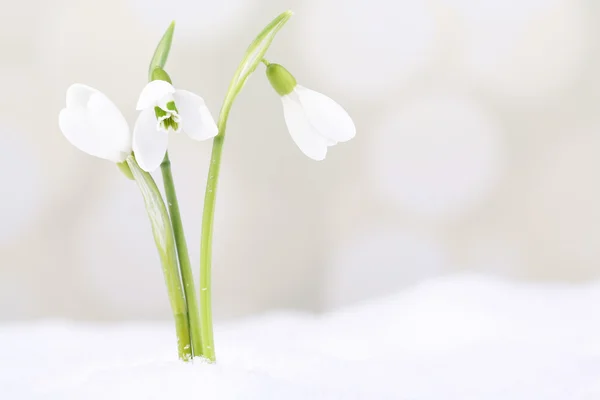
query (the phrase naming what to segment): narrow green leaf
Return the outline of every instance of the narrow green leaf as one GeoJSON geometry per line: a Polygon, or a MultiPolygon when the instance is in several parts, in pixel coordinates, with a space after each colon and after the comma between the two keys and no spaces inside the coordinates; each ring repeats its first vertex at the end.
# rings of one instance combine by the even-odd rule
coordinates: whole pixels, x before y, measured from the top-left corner
{"type": "Polygon", "coordinates": [[[159,253],[170,302],[176,325],[179,355],[182,360],[189,360],[192,355],[192,348],[190,342],[189,324],[186,304],[179,271],[173,232],[169,216],[160,192],[152,176],[140,168],[132,154],[126,160],[144,200],[148,216],[150,220],[155,243],[159,253]]]}
{"type": "Polygon", "coordinates": [[[154,69],[158,67],[163,68],[167,61],[171,46],[174,32],[175,24],[174,20],[169,26],[158,44],[155,51],[149,66],[148,76],[149,81],[152,81],[152,76],[154,69]]]}
{"type": "Polygon", "coordinates": [[[279,30],[280,30],[294,13],[290,10],[284,12],[271,21],[252,42],[249,46],[232,80],[228,91],[224,101],[224,105],[230,105],[241,90],[249,76],[257,67],[261,61],[279,30]]]}

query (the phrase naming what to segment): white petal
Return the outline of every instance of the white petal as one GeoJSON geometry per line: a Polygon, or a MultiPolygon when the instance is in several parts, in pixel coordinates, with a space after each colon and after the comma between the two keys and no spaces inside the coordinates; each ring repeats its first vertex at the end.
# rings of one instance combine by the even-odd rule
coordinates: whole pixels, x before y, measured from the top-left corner
{"type": "Polygon", "coordinates": [[[70,86],[67,90],[66,95],[66,108],[84,107],[86,106],[92,94],[102,93],[96,89],[80,83],[75,83],[70,86]]]}
{"type": "Polygon", "coordinates": [[[330,98],[322,94],[298,85],[294,90],[297,94],[301,103],[310,122],[317,130],[320,134],[336,142],[344,142],[353,138],[356,133],[356,128],[349,114],[336,102],[330,98]]]}
{"type": "Polygon", "coordinates": [[[157,130],[157,121],[153,108],[147,108],[140,113],[135,125],[133,135],[133,149],[137,161],[141,168],[148,172],[152,172],[159,166],[163,159],[167,150],[168,144],[168,133],[157,130]]]}
{"type": "Polygon", "coordinates": [[[123,162],[131,152],[132,146],[132,136],[125,118],[114,104],[109,100],[107,96],[95,89],[81,84],[72,84],[67,91],[66,101],[67,107],[59,113],[59,126],[66,138],[77,148],[91,155],[115,162],[123,162]]]}
{"type": "Polygon", "coordinates": [[[200,96],[185,90],[177,90],[173,95],[175,103],[181,117],[181,123],[183,131],[187,133],[192,139],[199,140],[203,140],[211,138],[218,134],[218,128],[209,110],[204,101],[200,96]]]}
{"type": "Polygon", "coordinates": [[[309,122],[302,106],[297,99],[291,96],[283,96],[282,99],[285,121],[292,138],[301,151],[310,158],[316,160],[322,160],[326,157],[328,140],[319,134],[309,122]]]}
{"type": "Polygon", "coordinates": [[[156,106],[159,101],[169,94],[176,92],[174,88],[170,83],[160,80],[156,80],[150,82],[145,86],[140,94],[137,104],[136,109],[138,110],[142,110],[147,108],[156,106]]]}

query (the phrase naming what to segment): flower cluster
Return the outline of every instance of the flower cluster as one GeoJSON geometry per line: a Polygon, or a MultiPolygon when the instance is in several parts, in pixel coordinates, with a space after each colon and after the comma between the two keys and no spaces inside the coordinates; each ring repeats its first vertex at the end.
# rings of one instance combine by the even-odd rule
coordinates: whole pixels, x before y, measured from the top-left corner
{"type": "Polygon", "coordinates": [[[132,133],[123,115],[116,106],[107,96],[95,89],[81,84],[73,84],[67,89],[66,106],[59,114],[59,124],[62,132],[73,145],[86,153],[118,163],[123,162],[133,151],[140,166],[146,171],[153,171],[160,165],[166,153],[168,144],[168,133],[185,132],[191,139],[204,140],[216,136],[218,132],[215,122],[203,99],[196,94],[183,90],[176,90],[170,83],[156,79],[145,86],[138,99],[137,108],[140,112],[137,119],[132,133]]]}
{"type": "Polygon", "coordinates": [[[141,192],[150,221],[154,238],[160,257],[174,320],[180,359],[187,361],[195,357],[203,357],[211,362],[216,360],[213,337],[211,299],[211,253],[215,202],[226,123],[233,103],[250,74],[254,72],[260,62],[265,64],[268,81],[282,100],[285,122],[294,142],[305,155],[314,160],[323,160],[330,146],[353,139],[356,132],[354,123],[346,111],[329,97],[298,85],[294,76],[279,64],[271,64],[263,58],[275,35],[293,14],[287,10],[275,18],[251,43],[235,74],[224,100],[218,126],[202,97],[185,90],[176,89],[164,68],[168,57],[173,36],[174,22],[170,25],[159,43],[150,63],[149,83],[142,89],[136,108],[139,113],[132,132],[122,113],[106,95],[91,87],[77,83],[67,88],[66,107],[59,113],[59,126],[65,137],[76,147],[89,154],[116,163],[124,174],[135,181],[141,192]],[[214,140],[207,180],[201,230],[200,283],[199,301],[195,286],[168,154],[169,134],[183,132],[193,139],[200,141],[217,137],[222,140],[214,140]],[[160,166],[163,179],[164,198],[150,173],[160,166]]]}
{"type": "MultiPolygon", "coordinates": [[[[91,155],[118,163],[123,162],[133,152],[141,168],[149,172],[154,171],[162,161],[168,148],[168,133],[184,132],[192,139],[201,141],[212,138],[219,133],[210,111],[201,97],[191,92],[174,88],[165,72],[158,70],[167,78],[151,81],[141,90],[136,109],[140,111],[132,133],[123,115],[116,106],[106,95],[91,87],[77,83],[67,89],[66,106],[59,114],[59,125],[66,138],[77,148],[91,155]]],[[[272,86],[281,97],[286,125],[295,143],[305,155],[314,160],[324,160],[329,146],[352,139],[356,132],[352,119],[344,109],[329,97],[296,84],[295,78],[281,65],[267,63],[266,74],[272,86]]]]}

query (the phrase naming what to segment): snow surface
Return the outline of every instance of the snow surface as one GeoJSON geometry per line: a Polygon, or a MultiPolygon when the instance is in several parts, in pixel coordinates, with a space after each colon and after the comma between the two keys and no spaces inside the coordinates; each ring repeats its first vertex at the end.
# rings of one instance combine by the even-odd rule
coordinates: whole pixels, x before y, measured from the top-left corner
{"type": "Polygon", "coordinates": [[[176,360],[174,333],[170,324],[82,324],[54,321],[31,323],[13,323],[0,326],[0,399],[309,399],[546,400],[598,400],[600,394],[600,283],[581,285],[539,285],[502,282],[488,278],[462,276],[431,281],[392,296],[320,316],[289,313],[271,314],[219,325],[216,334],[218,364],[212,365],[197,361],[189,365],[176,360]]]}

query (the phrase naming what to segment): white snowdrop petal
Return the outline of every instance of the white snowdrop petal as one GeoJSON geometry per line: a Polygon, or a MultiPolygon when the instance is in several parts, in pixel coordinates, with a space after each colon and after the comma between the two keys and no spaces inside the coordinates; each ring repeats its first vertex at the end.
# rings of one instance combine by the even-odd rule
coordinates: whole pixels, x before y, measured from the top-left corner
{"type": "Polygon", "coordinates": [[[90,126],[86,117],[85,110],[73,109],[66,108],[61,110],[59,117],[59,127],[65,137],[76,147],[80,150],[94,156],[100,157],[102,152],[97,143],[98,141],[94,134],[94,130],[90,126]]]}
{"type": "Polygon", "coordinates": [[[150,107],[154,107],[159,101],[167,96],[167,95],[175,92],[175,88],[169,83],[165,81],[159,80],[154,81],[150,82],[145,86],[140,94],[137,104],[136,109],[138,110],[142,110],[150,107]]]}
{"type": "Polygon", "coordinates": [[[141,168],[148,172],[154,171],[161,163],[167,150],[168,142],[168,133],[157,130],[157,123],[155,114],[153,108],[147,108],[140,113],[135,125],[133,135],[133,148],[136,159],[141,168]]]}
{"type": "Polygon", "coordinates": [[[89,86],[79,83],[75,83],[70,86],[67,90],[66,95],[66,108],[82,107],[86,107],[87,104],[91,95],[95,93],[102,93],[97,90],[89,86]]]}
{"type": "Polygon", "coordinates": [[[73,84],[67,91],[67,107],[59,113],[59,126],[66,138],[77,148],[91,155],[115,162],[122,162],[131,151],[131,134],[127,123],[124,117],[115,105],[104,94],[93,88],[79,84],[73,84]]]}
{"type": "Polygon", "coordinates": [[[356,133],[356,128],[349,114],[336,102],[330,98],[318,92],[297,85],[295,90],[311,125],[323,136],[335,142],[344,142],[353,138],[356,133]]]}
{"type": "Polygon", "coordinates": [[[181,123],[183,131],[191,138],[197,140],[204,140],[212,138],[218,134],[218,129],[210,111],[201,97],[188,91],[182,90],[177,90],[173,95],[175,103],[181,117],[181,123]]]}
{"type": "Polygon", "coordinates": [[[126,120],[115,104],[110,101],[106,96],[99,92],[91,96],[88,103],[88,112],[94,126],[96,133],[106,145],[111,160],[118,162],[124,161],[131,152],[132,148],[132,136],[126,120]]]}
{"type": "Polygon", "coordinates": [[[293,140],[303,153],[310,158],[316,160],[322,160],[326,157],[328,143],[327,139],[319,134],[309,122],[302,106],[297,100],[289,96],[283,96],[282,99],[285,121],[293,140]]]}
{"type": "Polygon", "coordinates": [[[150,106],[156,106],[164,110],[168,110],[167,104],[174,101],[173,93],[167,92],[155,102],[150,106]]]}

